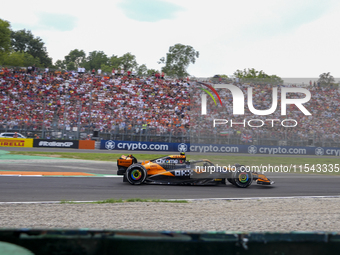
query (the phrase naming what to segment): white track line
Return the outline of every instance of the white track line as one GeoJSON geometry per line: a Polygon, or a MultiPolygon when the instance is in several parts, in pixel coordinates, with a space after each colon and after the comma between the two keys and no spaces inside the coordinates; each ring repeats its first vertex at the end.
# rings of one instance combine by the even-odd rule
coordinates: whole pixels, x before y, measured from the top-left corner
{"type": "MultiPolygon", "coordinates": [[[[309,198],[340,198],[340,195],[332,195],[330,196],[298,196],[280,197],[254,197],[236,198],[215,198],[197,199],[180,199],[178,200],[195,201],[214,200],[257,200],[276,199],[290,199],[309,198]]],[[[172,200],[176,200],[174,199],[169,199],[172,200]]]]}
{"type": "MultiPolygon", "coordinates": [[[[340,198],[340,195],[335,195],[333,196],[300,196],[280,197],[255,197],[235,198],[215,198],[195,199],[165,199],[163,200],[176,201],[183,201],[181,200],[188,201],[198,201],[219,200],[256,200],[277,199],[291,199],[312,198],[340,198]]],[[[39,201],[35,202],[0,202],[0,206],[2,204],[61,204],[61,201],[39,201]]],[[[101,200],[96,200],[92,201],[69,201],[72,203],[92,203],[100,201],[101,200]]]]}

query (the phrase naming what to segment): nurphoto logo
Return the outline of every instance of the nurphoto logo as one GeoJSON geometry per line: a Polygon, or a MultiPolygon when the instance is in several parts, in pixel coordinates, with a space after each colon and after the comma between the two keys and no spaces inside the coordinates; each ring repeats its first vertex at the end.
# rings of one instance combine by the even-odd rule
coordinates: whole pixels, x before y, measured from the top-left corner
{"type": "MultiPolygon", "coordinates": [[[[306,116],[312,115],[304,106],[303,104],[308,102],[311,98],[311,92],[304,88],[288,87],[281,87],[281,116],[287,115],[287,105],[294,105],[306,116]],[[306,96],[303,98],[287,98],[288,93],[292,94],[301,93],[306,96]]],[[[278,119],[253,119],[246,121],[245,119],[241,122],[236,122],[232,120],[224,119],[213,119],[213,128],[217,125],[225,125],[229,123],[231,127],[234,125],[241,125],[246,126],[246,124],[250,127],[261,127],[266,124],[271,123],[272,128],[275,122],[279,122],[284,127],[294,127],[298,125],[298,122],[294,119],[286,119],[282,120],[278,119]]],[[[216,88],[228,89],[231,93],[233,99],[233,103],[232,107],[233,111],[233,115],[244,115],[245,103],[245,96],[241,89],[234,85],[230,84],[217,84],[213,87],[210,85],[202,84],[209,87],[217,96],[220,99],[218,94],[215,89],[216,88]]],[[[272,99],[273,101],[269,109],[255,109],[253,102],[253,88],[249,87],[247,90],[247,105],[250,112],[255,115],[265,116],[273,113],[276,111],[278,104],[278,88],[273,86],[272,93],[272,99]]],[[[207,115],[207,96],[203,92],[201,95],[201,115],[207,115]]],[[[210,92],[205,89],[199,88],[211,96],[217,106],[216,101],[210,92]]],[[[220,101],[221,105],[223,106],[221,99],[220,101]]]]}

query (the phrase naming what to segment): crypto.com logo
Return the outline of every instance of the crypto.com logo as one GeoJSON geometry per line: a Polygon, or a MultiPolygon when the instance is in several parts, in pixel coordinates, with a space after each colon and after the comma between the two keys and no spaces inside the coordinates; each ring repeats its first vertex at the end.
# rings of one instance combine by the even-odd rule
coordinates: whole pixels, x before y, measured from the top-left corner
{"type": "MultiPolygon", "coordinates": [[[[308,90],[303,88],[281,87],[281,115],[286,115],[286,106],[289,104],[293,104],[302,112],[306,115],[312,115],[302,104],[308,102],[311,98],[311,94],[308,90]],[[286,98],[286,93],[302,93],[306,95],[305,98],[298,98],[292,99],[286,98]]],[[[244,102],[245,100],[244,95],[241,89],[234,85],[228,84],[217,84],[213,87],[227,89],[231,92],[233,99],[233,115],[244,115],[244,102]]],[[[278,88],[273,86],[272,95],[272,99],[273,101],[270,109],[264,110],[258,110],[254,108],[253,103],[253,98],[252,94],[253,90],[251,86],[247,90],[247,103],[249,111],[255,115],[269,115],[276,111],[277,106],[278,88]]],[[[201,115],[207,115],[207,99],[206,94],[201,94],[201,115]]],[[[222,103],[219,96],[216,91],[212,86],[200,83],[208,87],[216,94],[220,101],[222,106],[222,103]]],[[[208,93],[213,99],[216,105],[215,100],[210,92],[204,89],[200,88],[202,90],[208,93]]]]}

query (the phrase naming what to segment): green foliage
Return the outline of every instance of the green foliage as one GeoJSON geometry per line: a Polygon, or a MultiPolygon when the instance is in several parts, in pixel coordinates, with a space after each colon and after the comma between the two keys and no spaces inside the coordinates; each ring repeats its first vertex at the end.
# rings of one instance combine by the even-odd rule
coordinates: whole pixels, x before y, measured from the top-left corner
{"type": "Polygon", "coordinates": [[[234,72],[234,76],[240,79],[241,82],[248,82],[258,84],[281,84],[284,82],[281,78],[276,75],[269,75],[267,74],[263,71],[258,71],[253,68],[247,68],[249,69],[239,70],[239,69],[234,72]]]}
{"type": "Polygon", "coordinates": [[[176,76],[180,78],[181,78],[185,77],[189,75],[186,71],[190,63],[195,63],[197,58],[199,57],[199,52],[195,50],[192,46],[179,44],[174,44],[176,45],[169,47],[169,51],[166,55],[166,60],[163,56],[158,63],[162,63],[166,65],[162,68],[163,72],[170,76],[176,76]]]}
{"type": "Polygon", "coordinates": [[[41,38],[37,37],[35,38],[29,29],[27,32],[24,28],[23,30],[13,31],[11,33],[11,44],[14,51],[19,52],[24,52],[29,54],[33,56],[34,58],[38,58],[41,65],[44,66],[51,66],[52,64],[52,59],[48,57],[48,54],[44,45],[44,43],[41,38]]]}
{"type": "Polygon", "coordinates": [[[75,49],[71,51],[70,52],[69,54],[65,56],[65,60],[64,60],[67,67],[67,70],[74,70],[78,68],[79,67],[81,67],[84,62],[86,58],[86,53],[82,50],[75,49]],[[69,66],[72,67],[74,68],[69,68],[69,66]]]}
{"type": "Polygon", "coordinates": [[[218,74],[220,75],[215,75],[214,78],[216,77],[217,78],[221,78],[228,79],[229,78],[228,75],[222,74],[218,74]]]}
{"type": "Polygon", "coordinates": [[[46,48],[44,45],[44,43],[40,37],[34,37],[31,31],[29,30],[27,31],[24,29],[16,31],[12,31],[11,36],[11,42],[13,50],[17,52],[24,52],[29,54],[33,56],[35,59],[38,58],[41,65],[44,66],[51,66],[52,64],[52,60],[48,55],[46,48]]]}
{"type": "Polygon", "coordinates": [[[40,66],[40,63],[38,58],[34,58],[33,56],[28,53],[22,52],[12,52],[8,54],[4,54],[3,57],[2,61],[3,65],[13,66],[26,67],[32,65],[40,66]]]}
{"type": "Polygon", "coordinates": [[[319,75],[318,84],[319,82],[321,86],[330,86],[331,84],[334,85],[335,81],[334,77],[330,74],[330,72],[326,73],[323,73],[319,75]]]}
{"type": "Polygon", "coordinates": [[[139,76],[143,76],[147,75],[148,70],[146,65],[144,64],[143,64],[137,67],[137,75],[139,76]]]}
{"type": "Polygon", "coordinates": [[[10,23],[7,21],[0,19],[0,53],[4,53],[9,52],[11,44],[11,34],[10,23]]]}
{"type": "Polygon", "coordinates": [[[55,63],[55,67],[59,69],[64,70],[66,69],[66,66],[65,61],[57,60],[55,63]]]}
{"type": "MultiPolygon", "coordinates": [[[[117,160],[121,155],[122,154],[118,154],[94,153],[95,152],[89,153],[84,153],[64,152],[60,152],[56,153],[53,153],[54,157],[58,156],[61,158],[66,158],[79,159],[88,160],[105,161],[109,161],[116,162],[117,160]]],[[[11,151],[11,154],[16,155],[38,156],[51,156],[51,152],[42,151],[38,152],[32,151],[11,151]]],[[[159,154],[134,154],[134,155],[139,161],[148,160],[160,157],[159,154]]]]}
{"type": "Polygon", "coordinates": [[[109,59],[106,54],[102,51],[92,51],[91,53],[90,51],[88,58],[87,56],[86,61],[84,64],[84,68],[85,66],[86,70],[90,70],[94,69],[97,70],[102,67],[100,66],[103,64],[108,64],[109,60],[109,59]]]}
{"type": "Polygon", "coordinates": [[[76,64],[73,62],[68,62],[66,65],[66,69],[69,71],[73,70],[74,71],[77,69],[76,64]]]}
{"type": "MultiPolygon", "coordinates": [[[[127,54],[126,52],[123,56],[119,57],[116,55],[112,55],[108,61],[108,64],[104,66],[106,72],[110,72],[111,74],[112,69],[118,70],[116,69],[122,69],[126,71],[136,69],[138,66],[136,59],[136,56],[131,54],[129,51],[127,54]]],[[[103,67],[102,70],[104,71],[103,67]]]]}
{"type": "Polygon", "coordinates": [[[133,55],[129,52],[127,53],[126,53],[118,59],[120,59],[120,66],[126,71],[131,70],[137,67],[138,66],[135,55],[133,55]]]}
{"type": "Polygon", "coordinates": [[[154,73],[159,73],[159,71],[154,69],[147,69],[147,76],[150,76],[156,74],[154,73]]]}
{"type": "Polygon", "coordinates": [[[111,74],[112,72],[113,67],[112,69],[112,67],[106,64],[102,64],[101,67],[101,69],[103,73],[107,73],[111,74]]]}
{"type": "Polygon", "coordinates": [[[115,70],[121,68],[121,62],[120,58],[116,55],[112,55],[110,59],[109,60],[109,65],[112,72],[113,67],[115,70]]]}

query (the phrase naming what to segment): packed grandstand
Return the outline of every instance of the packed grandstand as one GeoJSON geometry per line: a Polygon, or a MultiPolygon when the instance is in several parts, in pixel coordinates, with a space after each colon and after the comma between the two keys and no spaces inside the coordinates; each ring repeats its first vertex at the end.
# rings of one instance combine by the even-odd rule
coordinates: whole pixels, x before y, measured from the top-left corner
{"type": "MultiPolygon", "coordinates": [[[[130,135],[138,135],[145,140],[188,142],[193,137],[199,142],[225,143],[232,144],[252,144],[250,143],[277,145],[281,141],[288,145],[340,146],[339,122],[340,116],[340,91],[336,88],[314,86],[308,87],[313,99],[304,105],[313,115],[305,117],[295,106],[291,105],[287,114],[287,118],[296,119],[299,124],[296,128],[287,129],[277,124],[273,127],[255,128],[244,127],[240,124],[233,127],[225,125],[213,128],[196,123],[199,113],[192,106],[199,98],[201,91],[197,89],[201,84],[189,79],[163,79],[159,77],[139,77],[125,74],[121,75],[113,75],[56,71],[44,70],[28,73],[26,69],[14,68],[2,68],[0,72],[0,132],[11,130],[27,134],[39,133],[45,136],[64,138],[74,131],[91,134],[96,131],[112,139],[135,139],[130,135]],[[125,137],[120,136],[125,133],[125,137]]],[[[253,94],[254,108],[259,109],[267,109],[271,103],[272,94],[271,85],[265,84],[257,85],[245,83],[236,85],[243,90],[245,95],[249,85],[254,88],[253,94]]],[[[218,90],[224,107],[214,106],[212,101],[209,101],[209,115],[211,119],[223,112],[227,116],[231,112],[232,102],[232,94],[227,90],[218,90]]],[[[245,116],[234,117],[235,121],[252,118],[252,113],[246,111],[245,116]]],[[[278,118],[279,111],[275,111],[271,118],[278,118]]]]}

